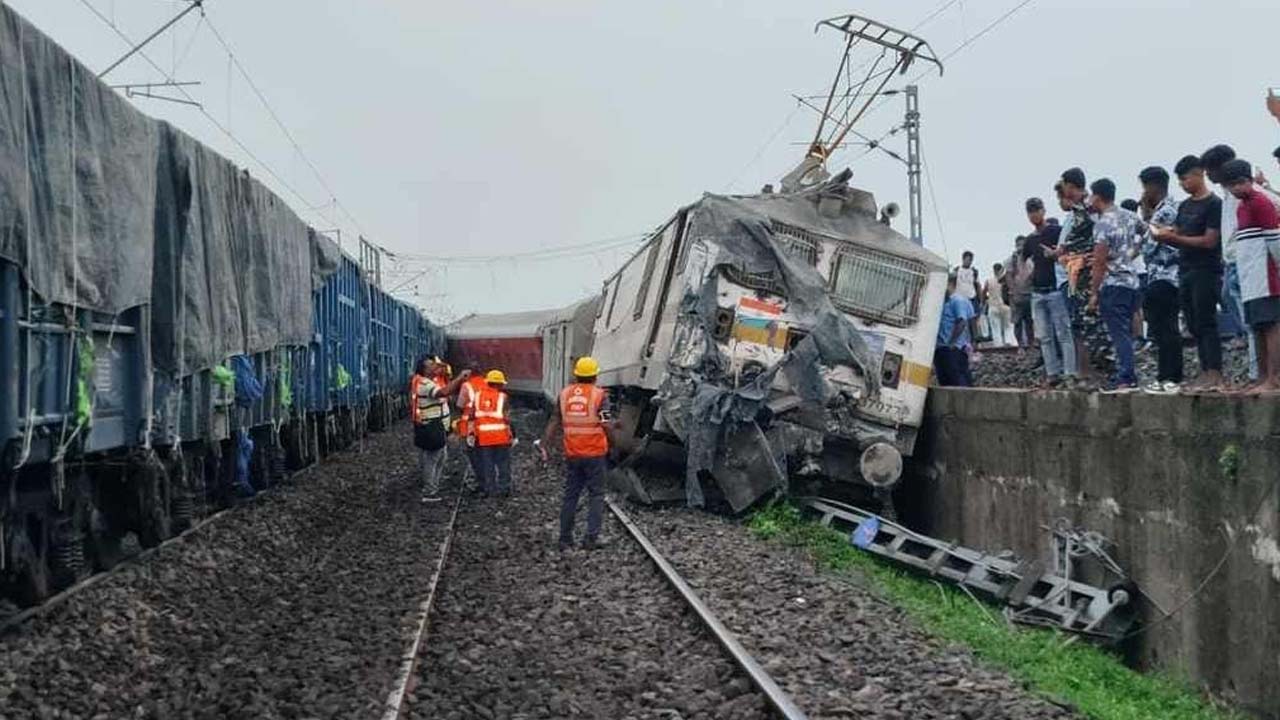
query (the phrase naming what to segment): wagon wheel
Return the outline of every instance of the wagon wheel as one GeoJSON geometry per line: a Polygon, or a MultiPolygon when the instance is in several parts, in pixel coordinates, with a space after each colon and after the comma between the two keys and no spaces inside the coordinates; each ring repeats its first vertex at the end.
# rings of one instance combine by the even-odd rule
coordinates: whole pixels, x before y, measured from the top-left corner
{"type": "Polygon", "coordinates": [[[46,563],[41,559],[36,559],[27,564],[19,575],[15,596],[19,606],[28,607],[38,605],[48,599],[52,593],[52,579],[46,563]]]}
{"type": "Polygon", "coordinates": [[[140,512],[138,534],[140,544],[145,548],[152,548],[172,536],[172,521],[170,510],[172,500],[171,486],[163,466],[153,461],[144,461],[136,479],[140,512]]]}
{"type": "Polygon", "coordinates": [[[92,567],[99,571],[106,571],[115,567],[124,557],[123,543],[124,533],[112,526],[108,518],[95,508],[91,522],[90,537],[88,552],[92,567]]]}
{"type": "Polygon", "coordinates": [[[13,596],[16,602],[23,607],[29,607],[43,603],[52,593],[52,584],[50,574],[43,555],[32,545],[25,529],[19,526],[16,530],[11,547],[15,559],[20,563],[20,567],[12,584],[13,596]]]}

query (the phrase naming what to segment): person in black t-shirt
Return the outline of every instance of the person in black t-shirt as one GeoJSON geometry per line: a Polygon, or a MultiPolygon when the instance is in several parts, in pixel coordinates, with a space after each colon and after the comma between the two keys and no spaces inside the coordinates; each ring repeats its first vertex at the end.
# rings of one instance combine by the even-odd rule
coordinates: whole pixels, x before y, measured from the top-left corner
{"type": "Polygon", "coordinates": [[[1200,157],[1189,155],[1181,159],[1174,168],[1180,185],[1189,196],[1180,205],[1173,226],[1153,227],[1152,236],[1158,241],[1179,248],[1179,287],[1182,309],[1188,327],[1196,338],[1201,374],[1195,385],[1196,389],[1220,389],[1223,383],[1221,341],[1218,329],[1217,305],[1221,292],[1223,265],[1220,231],[1223,205],[1221,200],[1209,190],[1200,157]]]}

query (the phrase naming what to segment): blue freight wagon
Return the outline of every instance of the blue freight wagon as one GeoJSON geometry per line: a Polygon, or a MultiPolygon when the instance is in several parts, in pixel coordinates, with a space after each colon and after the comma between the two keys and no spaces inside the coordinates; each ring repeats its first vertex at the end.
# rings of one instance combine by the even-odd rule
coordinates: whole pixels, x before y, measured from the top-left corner
{"type": "Polygon", "coordinates": [[[90,572],[118,563],[131,538],[152,547],[216,510],[262,489],[406,414],[408,380],[419,357],[444,353],[443,335],[418,309],[384,292],[340,246],[307,226],[277,196],[242,170],[179,130],[140,113],[8,6],[0,4],[0,390],[0,599],[32,605],[90,572]]]}

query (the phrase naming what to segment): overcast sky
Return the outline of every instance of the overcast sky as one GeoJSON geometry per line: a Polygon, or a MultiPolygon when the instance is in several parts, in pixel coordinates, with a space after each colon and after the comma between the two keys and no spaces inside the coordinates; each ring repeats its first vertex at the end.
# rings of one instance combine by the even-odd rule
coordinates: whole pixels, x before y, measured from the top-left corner
{"type": "MultiPolygon", "coordinates": [[[[439,315],[561,306],[592,292],[629,252],[614,242],[645,232],[705,191],[754,192],[795,166],[815,128],[816,115],[795,105],[790,92],[814,93],[828,85],[843,44],[835,32],[812,33],[815,20],[854,11],[906,29],[946,6],[917,32],[944,56],[1017,4],[1018,0],[825,1],[465,2],[387,0],[207,0],[207,24],[195,12],[147,48],[147,54],[178,80],[201,81],[190,93],[298,193],[288,191],[193,108],[139,98],[139,108],[170,121],[252,170],[317,228],[342,227],[347,250],[358,227],[388,250],[425,256],[503,256],[558,246],[599,243],[607,249],[567,259],[438,265],[399,292],[439,315]],[[219,30],[354,220],[342,214],[238,74],[208,28],[219,30]]],[[[1026,226],[1021,204],[1028,195],[1048,196],[1059,171],[1073,164],[1116,180],[1123,196],[1135,195],[1137,171],[1225,141],[1270,170],[1280,128],[1262,106],[1267,86],[1280,86],[1280,5],[1272,0],[1220,2],[1035,0],[948,60],[945,74],[921,80],[922,148],[937,197],[926,196],[926,245],[956,262],[962,249],[973,249],[985,274],[1026,226]]],[[[94,69],[106,68],[127,46],[83,5],[91,2],[134,39],[141,39],[183,7],[175,0],[1,0],[18,10],[94,69]]],[[[852,165],[857,185],[906,207],[905,168],[884,154],[851,147],[832,158],[832,171],[852,165]]],[[[902,102],[895,97],[859,124],[860,131],[877,138],[902,120],[902,102]]],[[[112,82],[160,80],[144,59],[134,58],[107,77],[112,82]]],[[[395,288],[426,266],[414,260],[385,283],[395,288]]],[[[904,153],[901,133],[885,144],[904,153]]]]}

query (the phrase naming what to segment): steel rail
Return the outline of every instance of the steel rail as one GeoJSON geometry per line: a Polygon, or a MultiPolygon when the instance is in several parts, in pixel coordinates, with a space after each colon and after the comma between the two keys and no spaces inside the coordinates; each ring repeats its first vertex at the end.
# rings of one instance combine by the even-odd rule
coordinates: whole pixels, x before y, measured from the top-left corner
{"type": "Polygon", "coordinates": [[[398,720],[402,715],[420,650],[428,631],[430,611],[434,603],[434,597],[447,560],[456,526],[456,521],[464,492],[460,490],[454,505],[449,522],[442,540],[435,570],[430,581],[427,596],[420,605],[418,617],[418,626],[412,644],[402,657],[400,669],[392,690],[388,696],[382,720],[398,720]]]}
{"type": "Polygon", "coordinates": [[[668,581],[682,596],[737,664],[785,720],[807,720],[807,716],[777,684],[768,673],[744,648],[729,629],[725,627],[674,568],[651,543],[643,533],[612,499],[605,500],[611,511],[646,552],[668,581]]]}
{"type": "MultiPolygon", "coordinates": [[[[32,619],[45,615],[75,595],[124,570],[140,564],[162,549],[178,542],[196,532],[209,526],[220,518],[254,503],[264,493],[260,492],[244,503],[223,509],[201,520],[191,527],[151,548],[146,549],[133,556],[122,560],[110,569],[91,575],[49,598],[42,603],[26,609],[0,620],[0,636],[12,632],[32,619]]],[[[316,462],[290,475],[288,479],[291,482],[300,479],[311,472],[320,462],[316,462]]]]}

